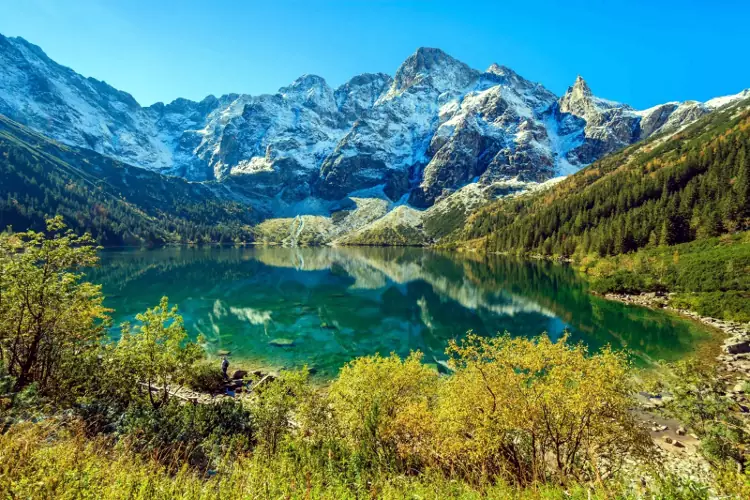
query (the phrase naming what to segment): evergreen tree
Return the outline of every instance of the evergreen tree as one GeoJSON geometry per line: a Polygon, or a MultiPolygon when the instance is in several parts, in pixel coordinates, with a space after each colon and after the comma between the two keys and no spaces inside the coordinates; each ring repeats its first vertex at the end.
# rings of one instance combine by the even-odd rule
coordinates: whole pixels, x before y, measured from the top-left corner
{"type": "Polygon", "coordinates": [[[740,211],[741,215],[750,215],[750,157],[746,154],[746,150],[743,148],[737,156],[737,176],[735,182],[735,190],[737,194],[740,211]]]}

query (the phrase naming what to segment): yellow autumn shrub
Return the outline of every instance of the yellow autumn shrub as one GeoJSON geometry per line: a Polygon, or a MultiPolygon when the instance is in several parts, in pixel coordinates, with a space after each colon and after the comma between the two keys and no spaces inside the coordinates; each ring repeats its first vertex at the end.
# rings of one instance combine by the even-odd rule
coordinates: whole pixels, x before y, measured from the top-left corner
{"type": "Polygon", "coordinates": [[[638,428],[629,410],[632,405],[630,367],[625,355],[606,348],[592,356],[583,345],[570,345],[565,337],[554,343],[546,335],[537,339],[511,338],[508,334],[490,339],[471,334],[461,343],[451,342],[448,351],[454,374],[440,378],[435,371],[421,364],[419,352],[403,360],[394,355],[386,358],[378,356],[359,358],[346,366],[332,385],[329,398],[333,419],[349,447],[381,461],[398,460],[401,466],[435,468],[467,477],[499,477],[521,485],[550,480],[555,482],[586,481],[615,474],[627,455],[646,453],[648,439],[638,428]]]}
{"type": "Polygon", "coordinates": [[[591,356],[583,345],[570,346],[564,337],[555,343],[545,336],[532,340],[506,335],[488,339],[470,334],[462,343],[451,342],[448,350],[455,373],[440,384],[435,412],[437,430],[435,446],[443,466],[466,472],[480,471],[505,477],[520,484],[549,479],[565,482],[571,479],[583,480],[604,473],[613,473],[627,453],[642,453],[645,449],[646,439],[638,429],[629,409],[632,405],[629,365],[624,355],[606,348],[591,356]]]}
{"type": "Polygon", "coordinates": [[[428,453],[427,447],[431,440],[431,414],[437,387],[438,373],[421,363],[421,353],[414,353],[402,361],[395,353],[386,358],[378,355],[356,359],[345,366],[331,386],[329,396],[337,424],[345,441],[353,448],[357,448],[371,459],[414,458],[428,453]]]}

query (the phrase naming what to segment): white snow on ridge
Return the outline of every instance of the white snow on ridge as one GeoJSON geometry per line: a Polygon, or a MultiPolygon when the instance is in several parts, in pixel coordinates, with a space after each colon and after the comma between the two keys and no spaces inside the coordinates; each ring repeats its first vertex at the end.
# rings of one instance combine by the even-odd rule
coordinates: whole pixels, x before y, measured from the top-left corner
{"type": "Polygon", "coordinates": [[[750,98],[750,87],[736,94],[725,96],[717,97],[709,100],[704,103],[708,108],[712,109],[716,109],[737,101],[748,98],[750,98]]]}
{"type": "Polygon", "coordinates": [[[642,117],[647,116],[663,108],[663,107],[672,105],[676,107],[682,104],[678,101],[671,101],[666,103],[656,105],[652,107],[642,110],[636,110],[633,112],[637,115],[642,117]]]}

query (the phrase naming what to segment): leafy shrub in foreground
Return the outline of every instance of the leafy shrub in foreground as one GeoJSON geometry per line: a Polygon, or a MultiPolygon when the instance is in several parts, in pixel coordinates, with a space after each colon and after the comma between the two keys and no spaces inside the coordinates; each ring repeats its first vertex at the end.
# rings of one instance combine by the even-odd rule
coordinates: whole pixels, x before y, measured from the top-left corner
{"type": "Polygon", "coordinates": [[[139,451],[146,452],[179,469],[184,462],[205,471],[212,461],[217,461],[229,448],[235,452],[250,450],[254,440],[253,420],[250,413],[240,402],[228,399],[212,404],[183,404],[172,398],[166,405],[156,408],[149,405],[140,405],[132,407],[125,415],[121,427],[121,433],[127,437],[127,441],[139,451]]]}
{"type": "Polygon", "coordinates": [[[96,247],[90,235],[77,236],[64,225],[60,216],[47,221],[49,236],[42,232],[0,233],[0,359],[7,363],[7,369],[15,379],[15,391],[35,382],[41,392],[72,382],[70,373],[75,372],[88,351],[94,350],[104,334],[108,311],[102,304],[101,287],[82,281],[82,269],[97,263],[96,247]]]}
{"type": "Polygon", "coordinates": [[[630,366],[623,354],[606,349],[591,356],[583,345],[570,346],[565,337],[555,343],[545,336],[532,340],[503,336],[487,339],[472,334],[461,344],[451,343],[449,350],[455,372],[440,387],[436,412],[439,441],[436,449],[441,450],[444,462],[454,468],[495,471],[499,476],[521,484],[550,480],[564,482],[595,476],[594,467],[617,470],[626,454],[637,455],[645,454],[647,438],[638,428],[629,410],[631,406],[630,366]]]}
{"type": "Polygon", "coordinates": [[[118,364],[117,369],[136,375],[136,381],[144,384],[150,404],[155,408],[166,404],[170,396],[170,386],[183,381],[192,368],[205,354],[199,344],[187,341],[187,332],[183,325],[183,320],[174,306],[170,308],[167,297],[162,297],[160,305],[135,316],[138,322],[132,329],[129,323],[122,324],[122,335],[114,351],[118,364]]]}
{"type": "Polygon", "coordinates": [[[563,482],[595,477],[594,466],[616,472],[626,455],[644,456],[648,439],[638,428],[630,412],[632,388],[629,381],[630,366],[623,355],[607,349],[591,356],[583,346],[569,346],[564,338],[556,343],[545,337],[533,340],[504,336],[488,339],[470,334],[464,342],[450,344],[449,351],[454,371],[450,377],[439,378],[436,372],[421,364],[419,354],[413,354],[403,361],[396,356],[359,358],[345,367],[330,389],[330,402],[333,418],[344,442],[357,459],[402,471],[432,468],[469,478],[484,477],[497,478],[521,485],[550,480],[563,482]]]}
{"type": "Polygon", "coordinates": [[[187,383],[190,388],[197,391],[211,393],[216,393],[224,390],[224,377],[220,367],[215,364],[204,361],[199,363],[195,364],[187,375],[187,383]]]}
{"type": "Polygon", "coordinates": [[[358,454],[359,458],[369,463],[386,463],[398,460],[406,462],[423,461],[431,453],[432,416],[430,412],[434,407],[439,374],[421,363],[421,354],[413,353],[403,361],[395,353],[386,358],[378,355],[360,358],[346,365],[332,385],[330,393],[331,404],[335,411],[335,419],[347,443],[358,454]]]}

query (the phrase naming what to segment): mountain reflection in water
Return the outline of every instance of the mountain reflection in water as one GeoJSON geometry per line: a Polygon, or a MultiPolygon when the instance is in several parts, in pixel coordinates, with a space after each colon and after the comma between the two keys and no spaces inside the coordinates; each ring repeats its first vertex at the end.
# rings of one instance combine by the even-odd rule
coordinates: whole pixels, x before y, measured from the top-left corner
{"type": "Polygon", "coordinates": [[[570,267],[548,262],[524,261],[498,256],[475,258],[411,248],[256,248],[175,248],[103,252],[101,266],[89,272],[89,280],[103,284],[106,305],[114,309],[115,324],[134,319],[135,314],[155,305],[164,294],[179,308],[189,332],[207,337],[209,351],[227,350],[251,366],[270,368],[313,366],[322,377],[332,377],[343,364],[356,356],[394,352],[403,356],[414,350],[423,351],[427,363],[442,361],[448,340],[462,337],[469,330],[485,336],[509,331],[512,335],[535,336],[544,332],[556,339],[568,329],[571,342],[584,341],[593,351],[605,345],[632,350],[636,364],[645,365],[659,359],[673,360],[690,351],[708,335],[698,325],[667,314],[608,301],[588,294],[585,285],[570,267]]]}

